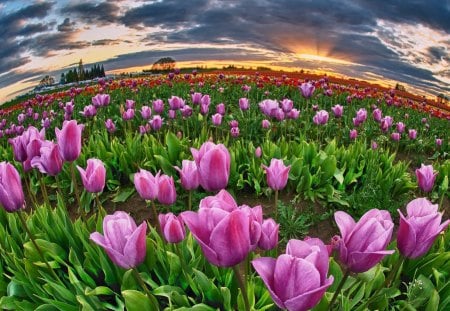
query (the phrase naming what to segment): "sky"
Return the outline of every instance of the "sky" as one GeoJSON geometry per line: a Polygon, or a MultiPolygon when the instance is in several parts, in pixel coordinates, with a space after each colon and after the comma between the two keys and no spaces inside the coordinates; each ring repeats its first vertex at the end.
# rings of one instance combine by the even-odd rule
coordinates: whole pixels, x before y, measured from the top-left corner
{"type": "Polygon", "coordinates": [[[82,58],[85,68],[94,63],[103,64],[107,73],[148,68],[161,57],[171,57],[176,60],[179,67],[190,65],[221,65],[268,66],[288,70],[315,70],[370,81],[384,81],[393,86],[398,82],[405,85],[411,91],[450,95],[450,0],[385,0],[381,1],[369,0],[171,0],[146,1],[142,0],[33,1],[0,0],[0,104],[36,85],[44,75],[50,74],[58,81],[61,73],[74,67],[82,58]]]}

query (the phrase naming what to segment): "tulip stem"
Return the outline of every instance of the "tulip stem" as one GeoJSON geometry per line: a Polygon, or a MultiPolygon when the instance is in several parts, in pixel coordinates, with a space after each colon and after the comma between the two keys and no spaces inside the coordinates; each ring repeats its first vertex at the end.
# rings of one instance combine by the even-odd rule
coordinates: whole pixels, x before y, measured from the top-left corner
{"type": "Polygon", "coordinates": [[[136,268],[132,268],[133,273],[136,280],[144,291],[149,299],[153,302],[154,302],[155,298],[150,291],[146,285],[144,281],[139,273],[136,268]]]}
{"type": "Polygon", "coordinates": [[[245,283],[247,281],[243,280],[241,273],[240,275],[240,273],[238,265],[234,265],[233,268],[234,273],[237,280],[242,293],[243,299],[244,299],[245,309],[246,311],[250,311],[250,307],[245,283]]]}
{"type": "Polygon", "coordinates": [[[275,210],[275,220],[278,221],[278,194],[279,190],[275,190],[275,204],[274,202],[275,210]]]}
{"type": "Polygon", "coordinates": [[[58,175],[55,175],[55,178],[57,186],[57,190],[59,193],[61,197],[62,198],[63,198],[63,194],[61,186],[58,175]]]}
{"type": "Polygon", "coordinates": [[[22,213],[20,212],[17,213],[22,224],[31,241],[42,260],[49,270],[55,279],[61,282],[62,284],[62,282],[56,273],[44,257],[42,250],[40,248],[36,242],[34,236],[31,232],[28,227],[25,219],[22,213]]]}
{"type": "Polygon", "coordinates": [[[74,162],[72,161],[70,164],[71,176],[73,185],[78,207],[82,215],[86,214],[85,213],[85,210],[81,206],[80,196],[79,195],[77,182],[75,174],[74,162]]]}
{"type": "Polygon", "coordinates": [[[192,192],[193,191],[189,190],[188,199],[188,210],[191,211],[192,209],[192,192]]]}
{"type": "Polygon", "coordinates": [[[404,263],[405,259],[401,254],[399,259],[393,267],[388,276],[385,282],[385,287],[388,288],[391,286],[392,282],[394,279],[403,263],[404,263]]]}
{"type": "Polygon", "coordinates": [[[160,225],[158,215],[156,208],[156,206],[153,200],[151,200],[151,206],[153,214],[154,221],[156,228],[157,226],[157,232],[161,235],[159,236],[163,236],[160,225]]]}
{"type": "Polygon", "coordinates": [[[344,275],[339,284],[338,287],[334,293],[334,294],[329,304],[328,310],[332,310],[332,307],[338,296],[344,285],[350,274],[350,270],[348,269],[346,269],[344,275]]]}
{"type": "Polygon", "coordinates": [[[34,196],[35,195],[31,192],[30,183],[29,185],[28,181],[26,177],[24,179],[27,190],[28,193],[32,204],[33,205],[36,207],[37,204],[36,199],[34,196]]]}
{"type": "Polygon", "coordinates": [[[41,189],[45,204],[47,204],[50,208],[50,203],[47,191],[44,180],[42,174],[39,179],[41,189]]]}

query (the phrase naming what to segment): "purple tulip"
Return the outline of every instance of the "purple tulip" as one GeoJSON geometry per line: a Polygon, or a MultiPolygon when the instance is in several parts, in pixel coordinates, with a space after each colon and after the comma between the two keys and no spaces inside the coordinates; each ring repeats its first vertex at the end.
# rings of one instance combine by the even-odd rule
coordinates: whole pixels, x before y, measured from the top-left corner
{"type": "Polygon", "coordinates": [[[186,234],[184,224],[182,218],[176,216],[172,213],[168,213],[166,214],[158,214],[159,221],[162,233],[167,242],[172,243],[178,243],[184,240],[186,234]]]}
{"type": "Polygon", "coordinates": [[[107,215],[103,221],[103,236],[99,232],[95,232],[90,235],[90,239],[95,243],[104,248],[110,259],[121,268],[128,269],[136,267],[144,261],[146,253],[146,233],[147,225],[144,221],[138,228],[132,217],[126,213],[121,211],[117,211],[112,215],[107,215]]]}
{"type": "Polygon", "coordinates": [[[338,248],[339,248],[340,261],[352,272],[357,273],[364,272],[370,269],[383,259],[383,257],[394,252],[393,250],[385,250],[391,239],[394,224],[393,223],[389,212],[376,209],[371,209],[362,216],[360,220],[356,223],[351,216],[344,212],[340,211],[335,213],[335,220],[341,233],[341,237],[338,248]]]}
{"type": "Polygon", "coordinates": [[[298,109],[294,108],[288,112],[286,116],[290,119],[294,119],[294,120],[299,118],[300,114],[300,111],[298,109]]]}
{"type": "Polygon", "coordinates": [[[336,118],[341,118],[343,114],[343,109],[344,109],[342,105],[336,104],[338,105],[333,106],[331,109],[333,113],[336,118]]]}
{"type": "Polygon", "coordinates": [[[402,122],[398,122],[396,126],[397,130],[398,133],[402,134],[404,132],[405,128],[405,124],[402,122]]]}
{"type": "Polygon", "coordinates": [[[283,112],[287,114],[288,113],[293,109],[293,101],[289,99],[283,99],[281,103],[281,108],[283,111],[283,112]]]}
{"type": "Polygon", "coordinates": [[[162,124],[163,120],[162,120],[161,116],[157,115],[154,115],[152,119],[152,120],[149,121],[149,123],[151,127],[154,131],[158,131],[162,126],[162,124]]]}
{"type": "Polygon", "coordinates": [[[239,105],[240,109],[244,111],[249,109],[250,107],[249,101],[248,98],[243,97],[245,98],[240,98],[239,101],[239,105]]]}
{"type": "Polygon", "coordinates": [[[438,138],[437,137],[435,141],[436,145],[436,146],[440,147],[442,144],[442,139],[438,138]]]}
{"type": "Polygon", "coordinates": [[[224,103],[221,103],[217,105],[216,108],[216,113],[217,113],[223,116],[224,115],[225,115],[226,108],[224,103]]]}
{"type": "Polygon", "coordinates": [[[275,100],[267,99],[265,100],[264,100],[260,103],[258,105],[262,113],[266,115],[266,116],[273,117],[275,116],[275,114],[279,107],[279,103],[275,100]]]}
{"type": "Polygon", "coordinates": [[[328,121],[329,116],[328,112],[324,110],[319,110],[321,111],[316,112],[316,114],[313,118],[313,122],[317,125],[325,125],[328,121]]]}
{"type": "Polygon", "coordinates": [[[308,310],[314,307],[321,299],[328,287],[332,284],[334,280],[333,276],[327,277],[329,265],[329,258],[327,248],[320,239],[310,239],[305,241],[295,240],[290,240],[287,247],[287,253],[280,255],[277,259],[268,257],[263,257],[253,260],[252,264],[256,271],[261,277],[275,303],[279,308],[286,309],[290,311],[299,311],[308,310]]]}
{"type": "Polygon", "coordinates": [[[275,111],[274,116],[278,121],[281,121],[285,119],[285,114],[283,110],[281,109],[283,108],[279,108],[275,111]]]}
{"type": "Polygon", "coordinates": [[[426,192],[430,192],[433,188],[435,181],[435,180],[437,173],[438,172],[434,173],[432,165],[427,165],[421,164],[421,165],[420,169],[416,169],[415,172],[419,187],[420,187],[422,191],[426,192]]]}
{"type": "Polygon", "coordinates": [[[127,110],[122,113],[122,119],[126,121],[133,119],[135,114],[135,110],[132,108],[128,108],[127,110]]]}
{"type": "Polygon", "coordinates": [[[271,125],[269,120],[265,119],[263,120],[262,121],[262,125],[261,123],[262,128],[266,129],[270,128],[271,125]]]}
{"type": "Polygon", "coordinates": [[[222,209],[228,212],[232,212],[234,210],[238,209],[236,202],[229,192],[227,192],[227,191],[223,189],[217,193],[215,196],[210,196],[203,198],[200,202],[199,207],[200,209],[205,208],[217,208],[222,209]]]}
{"type": "Polygon", "coordinates": [[[79,124],[78,125],[76,120],[69,121],[64,121],[63,124],[62,129],[55,128],[55,132],[57,141],[63,160],[70,162],[76,160],[79,156],[81,152],[81,135],[85,125],[79,124]]]}
{"type": "Polygon", "coordinates": [[[218,126],[220,126],[222,122],[222,115],[218,113],[215,114],[211,117],[213,125],[218,126]]]}
{"type": "Polygon", "coordinates": [[[27,148],[28,144],[34,140],[38,140],[41,141],[45,139],[45,129],[38,131],[35,127],[31,126],[21,135],[11,138],[7,141],[13,146],[14,159],[19,162],[23,162],[26,161],[28,157],[27,152],[27,148]]]}
{"type": "Polygon", "coordinates": [[[176,110],[169,109],[168,114],[169,119],[175,119],[176,117],[176,110]]]}
{"type": "Polygon", "coordinates": [[[70,116],[73,113],[74,109],[74,105],[72,101],[70,101],[65,104],[64,109],[65,113],[69,114],[70,116]]]}
{"type": "Polygon", "coordinates": [[[397,141],[397,143],[400,139],[400,135],[401,137],[400,133],[394,132],[391,134],[391,138],[393,141],[397,141]]]}
{"type": "Polygon", "coordinates": [[[239,263],[245,259],[250,251],[251,247],[250,230],[250,221],[248,215],[243,211],[238,209],[231,212],[218,208],[200,208],[198,212],[185,211],[180,215],[187,226],[198,243],[199,243],[205,257],[211,264],[222,267],[230,267],[239,263]]]}
{"type": "Polygon", "coordinates": [[[58,175],[61,171],[63,166],[63,160],[61,156],[59,146],[51,141],[43,141],[40,147],[40,154],[32,158],[30,163],[33,168],[38,168],[41,173],[50,175],[54,176],[58,175]]]}
{"type": "Polygon", "coordinates": [[[84,107],[83,112],[80,113],[85,117],[88,118],[96,116],[97,112],[97,110],[95,106],[91,105],[88,105],[84,107]]]}
{"type": "Polygon", "coordinates": [[[106,170],[102,161],[98,159],[87,159],[87,166],[86,170],[77,165],[77,168],[79,172],[84,186],[87,192],[94,193],[98,193],[102,192],[105,185],[106,175],[106,170]]]}
{"type": "Polygon", "coordinates": [[[196,93],[191,94],[192,104],[195,105],[199,105],[201,101],[202,95],[202,93],[194,92],[196,93]]]}
{"type": "Polygon", "coordinates": [[[166,205],[170,205],[175,203],[176,201],[176,191],[173,177],[165,175],[161,175],[158,179],[158,191],[157,198],[160,203],[166,205]]]}
{"type": "Polygon", "coordinates": [[[114,122],[113,123],[112,119],[107,119],[105,122],[105,126],[108,132],[111,133],[115,132],[116,128],[114,122]]]}
{"type": "Polygon", "coordinates": [[[441,224],[442,214],[438,212],[438,204],[433,204],[425,198],[417,198],[408,203],[407,208],[407,214],[406,218],[399,209],[400,219],[400,224],[397,236],[397,245],[400,252],[403,256],[410,258],[416,258],[421,256],[428,252],[438,235],[447,228],[450,223],[450,219],[441,224]]]}
{"type": "Polygon", "coordinates": [[[306,83],[302,83],[300,87],[299,88],[301,92],[303,97],[308,98],[309,98],[313,95],[315,88],[316,87],[312,84],[308,82],[306,83]]]}
{"type": "Polygon", "coordinates": [[[164,110],[164,104],[163,100],[159,99],[153,101],[152,105],[153,111],[157,114],[161,114],[164,110]]]}
{"type": "Polygon", "coordinates": [[[13,165],[4,161],[0,163],[0,203],[7,212],[14,212],[26,207],[25,204],[23,189],[19,173],[13,165]]]}
{"type": "Polygon", "coordinates": [[[141,111],[141,115],[143,119],[148,120],[151,116],[151,108],[148,106],[142,106],[141,111]]]}
{"type": "MultiPolygon", "coordinates": [[[[41,124],[43,128],[47,129],[49,128],[51,124],[51,120],[48,118],[44,118],[46,119],[41,120],[41,124]]],[[[16,127],[16,132],[18,132],[18,127],[16,127]]]]}
{"type": "Polygon", "coordinates": [[[365,122],[367,118],[367,113],[366,109],[362,108],[358,110],[355,118],[353,118],[353,124],[356,126],[358,126],[365,122]]]}
{"type": "Polygon", "coordinates": [[[226,147],[222,144],[217,145],[211,142],[205,142],[199,150],[191,148],[191,151],[198,168],[200,185],[207,191],[215,191],[223,189],[227,186],[230,173],[230,164],[231,159],[230,154],[226,147]]]}
{"type": "Polygon", "coordinates": [[[258,159],[259,158],[262,156],[262,151],[261,147],[258,146],[255,150],[255,155],[258,159]]]}
{"type": "Polygon", "coordinates": [[[157,198],[159,189],[159,181],[160,171],[154,176],[149,172],[141,168],[140,171],[134,175],[134,184],[137,191],[142,199],[147,200],[153,200],[157,198]]]}
{"type": "Polygon", "coordinates": [[[97,94],[96,96],[92,97],[92,101],[91,99],[93,105],[98,108],[99,107],[105,106],[109,105],[110,101],[110,95],[108,94],[97,94]]]}
{"type": "Polygon", "coordinates": [[[376,122],[381,122],[382,118],[382,111],[378,108],[376,109],[372,112],[373,118],[376,122]]]}
{"type": "Polygon", "coordinates": [[[182,167],[181,169],[175,166],[175,169],[179,172],[181,184],[184,190],[193,190],[198,188],[199,184],[199,176],[197,166],[195,162],[196,161],[183,160],[182,163],[182,167]]]}
{"type": "Polygon", "coordinates": [[[421,121],[423,124],[427,123],[427,118],[422,118],[421,121]]]}
{"type": "Polygon", "coordinates": [[[134,110],[135,106],[135,102],[134,100],[126,99],[125,105],[125,109],[127,110],[132,109],[134,110]]]}
{"type": "Polygon", "coordinates": [[[356,139],[358,135],[358,131],[356,129],[352,129],[351,131],[350,129],[349,136],[350,140],[356,140],[356,139]]]}
{"type": "Polygon", "coordinates": [[[416,139],[417,135],[417,131],[414,129],[409,129],[408,132],[408,137],[412,140],[416,139]]]}
{"type": "Polygon", "coordinates": [[[261,236],[258,242],[258,247],[262,249],[263,250],[269,250],[273,249],[278,245],[278,241],[279,225],[271,218],[264,220],[261,226],[261,236]]]}
{"type": "Polygon", "coordinates": [[[371,144],[371,146],[372,150],[376,150],[378,147],[378,145],[376,141],[372,141],[371,144]]]}
{"type": "Polygon", "coordinates": [[[183,99],[179,97],[175,96],[170,96],[172,97],[168,99],[168,104],[169,102],[170,109],[174,110],[178,110],[184,106],[184,104],[185,104],[183,99]]]}
{"type": "Polygon", "coordinates": [[[267,183],[271,189],[276,190],[282,190],[286,186],[288,179],[290,168],[290,166],[284,166],[283,160],[272,158],[271,162],[269,167],[262,165],[266,172],[266,177],[267,183]]]}
{"type": "Polygon", "coordinates": [[[238,127],[232,127],[230,130],[231,136],[235,138],[239,137],[240,132],[238,127]]]}
{"type": "Polygon", "coordinates": [[[319,110],[319,106],[317,104],[313,104],[315,105],[312,105],[312,110],[314,111],[318,111],[319,110]]]}

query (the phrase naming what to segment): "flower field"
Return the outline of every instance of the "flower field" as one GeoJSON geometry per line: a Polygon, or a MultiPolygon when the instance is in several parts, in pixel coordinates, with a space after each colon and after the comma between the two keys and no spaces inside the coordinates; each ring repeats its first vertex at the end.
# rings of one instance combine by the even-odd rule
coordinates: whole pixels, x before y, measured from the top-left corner
{"type": "Polygon", "coordinates": [[[6,310],[435,310],[450,309],[450,202],[450,108],[443,106],[431,106],[398,93],[352,83],[333,83],[326,78],[310,80],[288,75],[244,74],[175,73],[136,79],[100,80],[96,84],[39,95],[17,105],[0,110],[0,206],[0,251],[0,308],[6,310]]]}

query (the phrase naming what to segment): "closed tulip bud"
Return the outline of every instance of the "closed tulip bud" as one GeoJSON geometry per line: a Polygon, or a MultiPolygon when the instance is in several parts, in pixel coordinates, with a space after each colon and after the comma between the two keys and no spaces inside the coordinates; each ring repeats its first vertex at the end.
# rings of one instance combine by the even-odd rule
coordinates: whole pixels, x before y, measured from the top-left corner
{"type": "Polygon", "coordinates": [[[402,122],[398,122],[396,126],[397,130],[397,132],[401,134],[402,133],[404,132],[405,128],[405,124],[402,122]]]}
{"type": "Polygon", "coordinates": [[[245,98],[240,98],[239,101],[239,105],[240,109],[244,111],[249,109],[250,107],[248,98],[247,98],[243,97],[245,98]]]}
{"type": "Polygon", "coordinates": [[[201,101],[202,95],[202,93],[194,92],[196,93],[191,94],[192,104],[195,105],[199,105],[201,101]]]}
{"type": "Polygon", "coordinates": [[[317,125],[325,125],[328,121],[329,116],[328,112],[324,110],[319,110],[313,118],[313,122],[317,125]]]}
{"type": "Polygon", "coordinates": [[[349,136],[350,140],[356,140],[356,139],[358,135],[358,131],[355,129],[351,129],[353,130],[350,130],[349,136]]]}
{"type": "Polygon", "coordinates": [[[99,107],[105,106],[109,105],[110,101],[110,95],[108,94],[97,94],[96,96],[92,97],[92,101],[91,99],[93,105],[98,108],[99,107]]]}
{"type": "Polygon", "coordinates": [[[91,105],[88,105],[83,108],[83,112],[81,113],[84,117],[88,118],[96,116],[97,112],[97,110],[95,106],[91,105]]]}
{"type": "Polygon", "coordinates": [[[437,173],[434,173],[433,166],[431,165],[427,165],[421,164],[421,168],[415,170],[415,173],[417,178],[418,184],[422,191],[426,192],[430,192],[433,188],[435,181],[435,180],[437,173]]]}
{"type": "Polygon", "coordinates": [[[142,106],[141,110],[141,114],[142,118],[146,120],[150,118],[151,116],[151,108],[148,106],[142,106]]]}
{"type": "Polygon", "coordinates": [[[290,119],[294,119],[294,120],[299,118],[300,114],[300,111],[298,109],[294,108],[288,112],[286,116],[290,119]]]}
{"type": "Polygon", "coordinates": [[[293,101],[289,99],[283,99],[283,101],[281,103],[281,108],[283,111],[283,112],[287,114],[288,113],[293,109],[293,101]]]}
{"type": "Polygon", "coordinates": [[[162,233],[167,242],[172,243],[178,243],[184,240],[185,236],[185,229],[183,221],[181,218],[176,216],[172,213],[165,214],[158,214],[159,221],[162,233]]]}
{"type": "Polygon", "coordinates": [[[260,103],[258,105],[262,113],[270,117],[275,117],[275,114],[279,107],[279,103],[275,100],[267,99],[265,100],[264,100],[260,103]]]}
{"type": "Polygon", "coordinates": [[[425,198],[417,198],[407,204],[407,214],[406,218],[399,209],[400,219],[400,224],[397,236],[397,245],[400,252],[403,256],[410,258],[417,258],[427,253],[433,244],[437,236],[447,228],[450,223],[450,219],[441,224],[442,214],[438,212],[438,204],[433,204],[425,198]]]}
{"type": "Polygon", "coordinates": [[[123,112],[122,116],[123,120],[127,121],[133,119],[135,114],[135,110],[132,108],[127,109],[125,112],[123,112]]]}
{"type": "Polygon", "coordinates": [[[169,119],[175,119],[176,117],[176,110],[169,109],[171,110],[168,111],[168,115],[169,119]]]}
{"type": "Polygon", "coordinates": [[[137,228],[135,221],[126,212],[118,211],[111,215],[107,215],[103,221],[103,236],[99,232],[95,232],[90,235],[90,239],[97,244],[104,248],[110,259],[118,266],[125,269],[135,268],[144,261],[146,253],[146,233],[147,225],[145,221],[137,228]]]}
{"type": "Polygon", "coordinates": [[[79,166],[77,166],[79,172],[84,186],[86,190],[91,193],[98,193],[102,192],[105,185],[106,175],[106,170],[102,161],[98,159],[87,159],[87,166],[86,170],[85,170],[79,166]]]}
{"type": "Polygon", "coordinates": [[[371,148],[374,150],[378,148],[378,145],[376,141],[372,141],[371,144],[371,148]]]}
{"type": "Polygon", "coordinates": [[[159,189],[159,184],[158,180],[160,175],[160,171],[154,176],[149,172],[141,168],[140,171],[134,175],[134,184],[137,191],[142,199],[147,200],[153,200],[157,198],[159,189]]]}
{"type": "Polygon", "coordinates": [[[227,148],[222,144],[217,145],[211,142],[205,142],[199,150],[191,148],[191,151],[197,166],[199,174],[200,184],[206,191],[215,191],[223,189],[227,186],[230,173],[231,157],[227,148]]]}
{"type": "Polygon", "coordinates": [[[213,125],[217,126],[221,125],[222,121],[222,115],[218,113],[214,114],[211,118],[212,118],[212,121],[213,125]]]}
{"type": "Polygon", "coordinates": [[[152,105],[153,111],[157,114],[161,114],[164,110],[164,102],[160,99],[156,99],[158,100],[153,101],[152,105]]]}
{"type": "Polygon", "coordinates": [[[166,175],[161,175],[158,179],[158,193],[157,197],[159,202],[162,204],[166,205],[170,205],[176,202],[176,191],[173,177],[170,177],[166,175]]]}
{"type": "Polygon", "coordinates": [[[367,271],[373,267],[387,255],[395,252],[392,250],[385,250],[391,239],[394,225],[389,212],[376,209],[372,209],[363,215],[360,220],[356,223],[351,216],[344,212],[340,211],[336,212],[334,216],[338,227],[341,233],[341,238],[339,242],[339,250],[340,260],[351,272],[358,273],[367,271]]]}
{"type": "Polygon", "coordinates": [[[417,131],[414,129],[409,129],[408,133],[408,137],[412,140],[416,139],[417,135],[417,131]]]}
{"type": "Polygon", "coordinates": [[[262,128],[266,129],[270,128],[271,125],[269,120],[265,119],[263,120],[262,121],[262,128]]]}
{"type": "Polygon", "coordinates": [[[76,120],[69,121],[64,121],[63,124],[62,129],[55,128],[56,137],[59,148],[62,158],[66,161],[71,162],[77,159],[81,152],[81,136],[84,125],[78,124],[76,120]]]}
{"type": "Polygon", "coordinates": [[[309,98],[313,95],[315,88],[316,87],[312,84],[308,82],[309,83],[302,83],[300,87],[299,88],[303,97],[308,98],[309,98]]]}
{"type": "Polygon", "coordinates": [[[297,311],[308,310],[312,308],[321,300],[327,289],[334,281],[333,276],[327,277],[329,265],[329,258],[327,248],[321,240],[317,239],[309,239],[304,241],[296,240],[290,240],[288,244],[286,254],[282,254],[278,258],[264,257],[258,258],[252,261],[253,266],[264,282],[274,302],[279,308],[291,311],[297,311]]]}
{"type": "Polygon", "coordinates": [[[382,118],[382,112],[381,110],[377,108],[378,109],[376,109],[372,112],[373,118],[376,122],[381,122],[382,118]]]}
{"type": "Polygon", "coordinates": [[[266,172],[266,177],[267,183],[271,189],[276,190],[282,190],[286,186],[288,179],[290,168],[290,166],[284,166],[283,160],[272,158],[271,162],[269,167],[262,165],[266,172]]]}
{"type": "Polygon", "coordinates": [[[14,212],[26,207],[25,206],[25,203],[23,190],[21,181],[20,176],[18,172],[12,164],[4,161],[0,163],[0,203],[7,212],[14,212]]]}
{"type": "Polygon", "coordinates": [[[105,122],[105,126],[108,132],[110,133],[114,133],[116,129],[114,122],[113,123],[112,119],[107,119],[105,122]]]}
{"type": "Polygon", "coordinates": [[[196,161],[183,160],[182,163],[182,168],[175,167],[175,169],[179,172],[181,184],[184,190],[193,190],[198,188],[199,184],[199,176],[197,166],[195,162],[196,161]]]}
{"type": "Polygon", "coordinates": [[[250,220],[247,214],[243,211],[238,209],[230,212],[217,208],[201,208],[196,212],[187,211],[180,214],[183,220],[200,246],[205,257],[211,264],[221,267],[231,267],[239,263],[245,259],[250,251],[251,247],[250,230],[250,220]]]}
{"type": "Polygon", "coordinates": [[[125,109],[130,110],[128,109],[133,109],[134,111],[135,106],[135,102],[134,100],[126,99],[125,105],[125,109]]]}
{"type": "Polygon", "coordinates": [[[47,174],[52,176],[56,176],[61,172],[63,164],[63,160],[60,154],[59,146],[50,141],[43,141],[40,147],[40,152],[39,156],[36,156],[32,158],[30,163],[33,168],[38,168],[41,173],[47,174]]]}
{"type": "Polygon", "coordinates": [[[343,108],[344,110],[343,106],[339,105],[336,105],[331,108],[331,109],[333,113],[336,118],[341,118],[343,114],[343,108]]]}
{"type": "Polygon", "coordinates": [[[152,120],[149,121],[149,123],[151,127],[154,131],[158,131],[162,126],[163,121],[161,117],[158,115],[154,115],[156,116],[153,116],[152,120]]]}
{"type": "Polygon", "coordinates": [[[262,151],[261,147],[258,146],[255,150],[255,155],[258,159],[259,158],[262,156],[262,151]]]}
{"type": "Polygon", "coordinates": [[[172,97],[168,99],[168,102],[171,110],[178,110],[184,106],[184,100],[181,98],[176,96],[172,96],[172,97]]]}
{"type": "Polygon", "coordinates": [[[442,144],[442,139],[438,138],[436,138],[435,142],[438,147],[440,147],[442,144]]]}
{"type": "Polygon", "coordinates": [[[278,224],[271,218],[264,220],[261,226],[261,236],[258,242],[258,247],[262,249],[263,250],[269,250],[274,249],[278,244],[279,235],[278,237],[279,229],[279,224],[278,224]]]}
{"type": "Polygon", "coordinates": [[[232,127],[230,130],[231,136],[235,138],[239,137],[240,132],[238,127],[232,127]]]}
{"type": "Polygon", "coordinates": [[[223,115],[221,116],[225,115],[225,110],[226,112],[225,104],[223,103],[221,103],[217,105],[216,108],[216,113],[223,115]]]}

